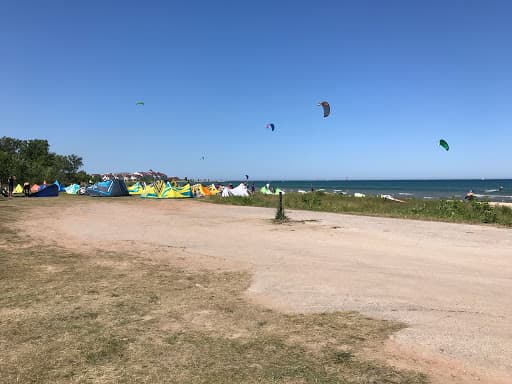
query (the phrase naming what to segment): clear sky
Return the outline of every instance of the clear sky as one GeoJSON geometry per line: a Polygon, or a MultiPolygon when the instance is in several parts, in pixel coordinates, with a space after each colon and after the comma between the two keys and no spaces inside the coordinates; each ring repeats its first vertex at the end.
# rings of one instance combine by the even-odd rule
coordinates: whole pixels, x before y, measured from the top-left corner
{"type": "Polygon", "coordinates": [[[255,179],[434,178],[512,178],[512,2],[507,0],[431,0],[427,1],[395,0],[309,1],[295,0],[219,1],[63,0],[0,0],[0,136],[49,139],[52,151],[62,154],[74,153],[83,156],[87,172],[158,170],[181,177],[239,179],[248,174],[255,179]],[[324,119],[318,101],[329,100],[332,109],[330,117],[324,119]],[[446,139],[452,148],[447,153],[438,145],[440,138],[446,139]],[[277,127],[273,133],[264,126],[271,122],[277,127]],[[134,105],[141,99],[145,106],[134,105]]]}

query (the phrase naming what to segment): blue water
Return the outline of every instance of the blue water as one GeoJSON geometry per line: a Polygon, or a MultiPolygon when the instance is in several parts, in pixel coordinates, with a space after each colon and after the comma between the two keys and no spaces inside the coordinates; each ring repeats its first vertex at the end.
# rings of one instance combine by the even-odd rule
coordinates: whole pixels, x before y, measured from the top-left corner
{"type": "MultiPolygon", "coordinates": [[[[472,190],[476,197],[482,200],[512,202],[512,179],[479,179],[477,180],[328,180],[324,181],[316,180],[290,180],[286,181],[272,180],[249,181],[249,188],[253,182],[256,189],[268,183],[274,188],[278,187],[289,192],[300,190],[309,191],[313,188],[316,191],[321,190],[332,193],[345,193],[350,196],[357,192],[369,195],[389,194],[397,198],[414,198],[429,199],[450,198],[463,199],[468,191],[472,190]]],[[[241,181],[230,181],[235,185],[241,181]]]]}

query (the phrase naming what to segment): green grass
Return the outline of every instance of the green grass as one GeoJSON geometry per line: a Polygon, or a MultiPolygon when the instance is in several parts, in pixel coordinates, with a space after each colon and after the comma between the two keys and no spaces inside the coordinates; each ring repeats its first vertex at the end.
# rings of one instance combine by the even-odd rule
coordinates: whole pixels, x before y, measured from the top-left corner
{"type": "Polygon", "coordinates": [[[45,247],[33,242],[7,224],[27,216],[41,205],[58,209],[81,200],[60,199],[0,201],[0,383],[296,383],[427,383],[426,377],[418,373],[400,370],[366,357],[365,350],[378,351],[389,336],[404,327],[399,323],[372,319],[353,312],[310,314],[283,314],[248,302],[243,297],[252,277],[244,272],[187,271],[170,264],[139,258],[133,255],[101,251],[84,254],[73,252],[56,246],[45,247]]]}
{"type": "MultiPolygon", "coordinates": [[[[508,226],[512,226],[512,209],[505,206],[493,206],[487,202],[447,200],[431,200],[407,199],[404,204],[376,197],[358,198],[319,192],[304,194],[290,193],[283,196],[284,209],[307,210],[375,216],[454,222],[469,223],[487,223],[508,226]]],[[[204,200],[215,203],[248,206],[256,206],[277,208],[279,197],[257,193],[248,197],[233,197],[223,198],[219,196],[214,196],[204,200]]]]}

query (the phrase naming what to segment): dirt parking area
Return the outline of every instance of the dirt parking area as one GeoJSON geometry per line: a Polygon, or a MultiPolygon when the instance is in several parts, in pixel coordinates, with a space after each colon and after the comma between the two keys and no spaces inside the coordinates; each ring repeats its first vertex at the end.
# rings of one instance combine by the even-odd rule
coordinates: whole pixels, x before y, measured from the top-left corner
{"type": "Polygon", "coordinates": [[[162,260],[168,259],[187,268],[212,268],[218,270],[250,270],[254,277],[246,295],[248,299],[287,312],[357,311],[376,318],[399,320],[408,324],[407,328],[394,335],[388,344],[389,360],[401,365],[422,367],[425,371],[436,372],[450,382],[512,382],[512,234],[511,230],[495,227],[357,216],[301,211],[286,211],[292,220],[289,224],[277,225],[270,222],[275,210],[260,208],[216,205],[190,200],[162,201],[131,199],[111,201],[82,198],[57,212],[49,208],[35,209],[20,230],[37,241],[93,252],[97,249],[117,251],[125,250],[140,256],[162,260]]]}

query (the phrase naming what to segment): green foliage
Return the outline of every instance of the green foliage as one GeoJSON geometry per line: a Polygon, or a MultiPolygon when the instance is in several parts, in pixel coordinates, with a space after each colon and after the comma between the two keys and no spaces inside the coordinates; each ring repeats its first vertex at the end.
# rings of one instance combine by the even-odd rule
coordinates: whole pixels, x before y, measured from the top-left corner
{"type": "Polygon", "coordinates": [[[31,183],[42,183],[43,181],[52,182],[58,179],[62,184],[78,183],[89,180],[89,176],[83,171],[78,171],[83,165],[83,159],[75,154],[67,155],[61,155],[51,152],[49,144],[47,140],[36,139],[30,140],[20,140],[15,138],[3,137],[0,140],[0,181],[5,182],[9,176],[14,175],[17,177],[17,182],[22,183],[27,181],[31,183]]]}
{"type": "MultiPolygon", "coordinates": [[[[473,223],[486,223],[512,226],[512,209],[504,206],[493,206],[487,202],[451,200],[433,200],[409,199],[404,203],[395,202],[376,197],[359,198],[319,192],[305,194],[289,193],[283,197],[284,204],[282,208],[368,215],[443,221],[473,223]]],[[[232,198],[212,197],[209,201],[220,203],[252,206],[277,207],[278,196],[266,195],[257,193],[244,199],[232,198]]]]}

